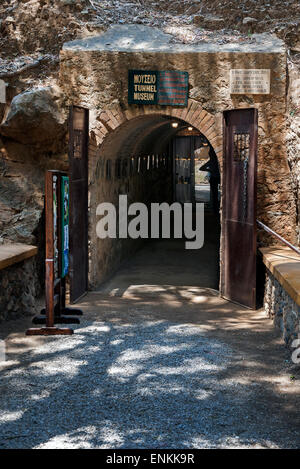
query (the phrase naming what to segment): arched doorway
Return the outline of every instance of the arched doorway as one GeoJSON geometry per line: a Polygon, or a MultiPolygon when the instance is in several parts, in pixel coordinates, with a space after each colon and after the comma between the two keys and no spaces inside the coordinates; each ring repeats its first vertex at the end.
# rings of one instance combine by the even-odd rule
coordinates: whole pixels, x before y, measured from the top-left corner
{"type": "MultiPolygon", "coordinates": [[[[122,263],[133,255],[142,243],[138,240],[120,239],[97,239],[95,228],[97,221],[96,209],[99,203],[109,202],[117,206],[119,196],[126,193],[129,202],[143,202],[148,206],[152,203],[174,202],[179,201],[177,189],[180,177],[176,172],[176,140],[183,139],[194,142],[184,160],[184,164],[189,163],[189,170],[185,180],[194,178],[194,151],[206,144],[216,154],[211,143],[199,128],[207,129],[207,133],[212,137],[216,134],[215,119],[200,108],[194,108],[189,121],[160,112],[144,113],[126,120],[123,114],[113,116],[121,123],[113,129],[108,129],[112,123],[112,110],[102,113],[97,120],[98,126],[92,133],[92,141],[90,145],[89,197],[90,201],[89,220],[90,231],[89,272],[90,288],[95,289],[115,272],[122,263]]],[[[179,255],[181,265],[170,265],[170,270],[182,272],[182,268],[190,272],[188,280],[191,284],[211,288],[218,289],[219,279],[219,220],[218,213],[213,214],[213,208],[210,204],[206,207],[205,216],[207,228],[205,233],[208,249],[207,253],[202,250],[198,261],[192,253],[184,254],[181,250],[183,243],[158,242],[149,249],[156,249],[157,255],[167,262],[163,253],[167,250],[171,251],[175,257],[179,255]],[[208,270],[212,270],[209,276],[208,270]],[[194,280],[190,277],[194,274],[194,280]]],[[[191,196],[188,201],[195,204],[195,197],[191,196]]],[[[181,181],[184,188],[188,181],[181,181]]],[[[173,283],[179,283],[173,276],[173,283]]],[[[160,270],[157,264],[155,269],[160,270]]],[[[161,271],[161,281],[163,276],[161,271]]]]}
{"type": "MultiPolygon", "coordinates": [[[[118,123],[116,115],[110,110],[105,112],[106,127],[102,121],[103,113],[96,120],[105,128],[105,132],[101,131],[101,141],[99,146],[95,143],[100,134],[99,128],[92,132],[90,146],[89,177],[89,250],[85,250],[89,257],[89,287],[95,289],[117,270],[124,260],[128,259],[138,248],[137,239],[159,238],[158,234],[152,235],[152,205],[158,206],[161,213],[167,202],[173,203],[167,214],[168,232],[164,237],[170,238],[170,219],[171,215],[175,218],[176,211],[174,205],[177,195],[174,185],[176,180],[175,170],[174,140],[178,131],[187,127],[187,121],[159,112],[145,113],[118,123]],[[129,228],[127,206],[128,199],[134,206],[141,203],[146,210],[146,237],[135,230],[135,235],[128,238],[129,228]],[[104,236],[100,235],[96,227],[104,222],[96,219],[97,215],[104,215],[103,206],[112,205],[113,221],[112,235],[105,230],[104,236]],[[120,223],[121,215],[126,217],[125,237],[120,223]],[[147,206],[151,206],[151,234],[148,234],[149,216],[147,206]],[[126,199],[126,208],[121,210],[121,200],[126,199]],[[111,125],[115,130],[108,130],[111,125]]],[[[255,267],[256,251],[256,200],[257,110],[251,108],[224,112],[225,139],[224,144],[225,152],[224,165],[227,184],[224,184],[222,203],[222,239],[220,257],[221,261],[213,271],[221,271],[220,291],[222,296],[255,309],[256,299],[256,271],[255,267]],[[235,255],[237,251],[243,253],[243,263],[235,255]]],[[[191,247],[192,242],[186,242],[186,249],[200,249],[204,243],[203,229],[197,239],[198,231],[193,227],[194,220],[199,221],[198,204],[196,204],[195,217],[190,220],[189,237],[186,230],[185,215],[180,217],[180,227],[184,218],[184,236],[189,239],[195,238],[197,246],[191,247]]],[[[210,173],[214,165],[220,174],[216,151],[205,135],[198,130],[200,136],[209,147],[209,163],[210,173]]],[[[214,194],[213,210],[216,219],[211,225],[217,233],[219,227],[218,194],[214,194]]],[[[211,131],[213,119],[206,113],[202,118],[211,131]]],[[[190,216],[194,217],[192,202],[184,205],[183,210],[190,210],[190,216]]],[[[76,159],[74,141],[72,145],[71,162],[76,159]]],[[[156,221],[159,226],[159,217],[164,214],[159,213],[156,221]]],[[[175,220],[174,222],[174,237],[178,238],[178,230],[175,237],[175,220]]],[[[206,272],[211,272],[211,261],[206,272]]],[[[220,282],[216,281],[213,286],[217,288],[220,282]]],[[[190,126],[197,134],[197,128],[190,126]]],[[[179,237],[183,239],[182,228],[179,237]]]]}

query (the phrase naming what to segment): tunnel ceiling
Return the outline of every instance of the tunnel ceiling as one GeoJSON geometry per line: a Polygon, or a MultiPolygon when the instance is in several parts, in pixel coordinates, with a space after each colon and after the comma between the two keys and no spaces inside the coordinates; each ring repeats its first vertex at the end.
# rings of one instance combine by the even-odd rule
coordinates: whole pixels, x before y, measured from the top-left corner
{"type": "Polygon", "coordinates": [[[169,142],[176,134],[179,130],[188,125],[186,122],[166,116],[155,115],[144,116],[133,119],[123,124],[117,129],[109,134],[105,140],[101,148],[101,155],[111,158],[124,158],[134,156],[153,154],[160,154],[165,152],[169,142]],[[176,121],[180,125],[174,129],[170,124],[176,121]]]}

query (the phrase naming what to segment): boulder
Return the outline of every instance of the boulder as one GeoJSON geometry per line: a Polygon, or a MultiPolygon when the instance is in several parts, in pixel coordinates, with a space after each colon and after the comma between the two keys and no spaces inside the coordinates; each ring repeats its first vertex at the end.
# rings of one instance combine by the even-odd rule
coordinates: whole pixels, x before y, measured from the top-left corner
{"type": "Polygon", "coordinates": [[[47,143],[53,142],[53,139],[60,139],[65,133],[67,128],[66,123],[67,119],[65,113],[60,110],[57,102],[60,97],[55,89],[48,87],[34,89],[24,92],[14,97],[11,103],[11,107],[6,119],[0,127],[0,134],[7,137],[24,144],[47,143]]]}

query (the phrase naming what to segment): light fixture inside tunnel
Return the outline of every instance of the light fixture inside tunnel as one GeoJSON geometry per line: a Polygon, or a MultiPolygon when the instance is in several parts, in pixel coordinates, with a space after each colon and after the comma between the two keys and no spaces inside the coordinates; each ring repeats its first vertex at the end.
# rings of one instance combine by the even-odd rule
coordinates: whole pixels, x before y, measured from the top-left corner
{"type": "Polygon", "coordinates": [[[192,125],[191,127],[190,125],[188,128],[188,131],[192,131],[193,129],[192,125]]]}
{"type": "Polygon", "coordinates": [[[173,128],[177,128],[178,126],[178,122],[172,122],[172,124],[171,124],[173,128]]]}

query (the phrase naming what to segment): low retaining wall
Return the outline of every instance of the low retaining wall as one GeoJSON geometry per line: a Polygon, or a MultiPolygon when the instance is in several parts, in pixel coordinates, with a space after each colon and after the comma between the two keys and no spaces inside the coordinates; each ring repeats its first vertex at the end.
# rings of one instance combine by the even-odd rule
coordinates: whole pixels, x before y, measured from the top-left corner
{"type": "Polygon", "coordinates": [[[35,312],[35,298],[40,294],[40,283],[38,279],[36,262],[36,258],[31,258],[24,261],[6,268],[0,271],[0,320],[13,319],[22,315],[33,315],[35,312]]]}
{"type": "Polygon", "coordinates": [[[13,245],[0,246],[0,321],[7,319],[13,319],[23,315],[31,315],[35,313],[35,299],[40,293],[41,286],[40,285],[36,256],[37,250],[34,246],[13,245]]]}
{"type": "Polygon", "coordinates": [[[288,248],[262,248],[263,260],[266,267],[266,279],[264,299],[264,306],[266,313],[273,321],[275,326],[281,330],[284,341],[287,346],[290,346],[293,340],[300,337],[300,257],[288,248]]]}

